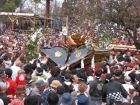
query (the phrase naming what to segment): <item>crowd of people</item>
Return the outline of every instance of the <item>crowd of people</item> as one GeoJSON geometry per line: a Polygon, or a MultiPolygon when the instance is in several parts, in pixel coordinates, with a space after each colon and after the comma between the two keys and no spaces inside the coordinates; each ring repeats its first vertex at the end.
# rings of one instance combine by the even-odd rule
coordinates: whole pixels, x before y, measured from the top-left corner
{"type": "MultiPolygon", "coordinates": [[[[82,62],[81,64],[81,68],[71,70],[69,64],[62,68],[61,65],[54,65],[48,62],[50,56],[39,56],[39,58],[35,58],[28,62],[25,59],[25,43],[27,42],[27,38],[25,34],[21,33],[13,32],[7,30],[0,35],[0,95],[0,105],[140,105],[140,61],[140,52],[138,51],[132,54],[132,52],[128,50],[125,53],[120,50],[112,50],[109,56],[107,56],[97,65],[94,61],[94,57],[92,58],[91,65],[88,70],[85,71],[84,64],[84,56],[81,60],[82,62]]],[[[41,47],[51,48],[50,47],[56,46],[63,43],[57,43],[62,41],[64,36],[60,36],[56,33],[51,36],[46,36],[45,39],[42,39],[41,47]]]]}

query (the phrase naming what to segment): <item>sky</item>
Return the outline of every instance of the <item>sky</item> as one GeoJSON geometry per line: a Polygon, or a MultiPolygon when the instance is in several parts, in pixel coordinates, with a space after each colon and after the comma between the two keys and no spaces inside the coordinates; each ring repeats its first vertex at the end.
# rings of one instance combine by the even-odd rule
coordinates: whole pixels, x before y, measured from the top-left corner
{"type": "MultiPolygon", "coordinates": [[[[34,5],[31,1],[33,0],[26,0],[23,6],[24,9],[29,8],[27,9],[31,8],[34,12],[35,10],[35,3],[34,5]]],[[[42,4],[37,4],[37,7],[41,9],[38,10],[42,11],[40,10],[44,10],[46,4],[45,0],[42,0],[42,4]]],[[[59,4],[61,7],[64,0],[56,0],[57,4],[59,4]]],[[[55,6],[55,0],[52,0],[54,1],[50,3],[52,4],[50,5],[55,6]]],[[[17,8],[16,11],[17,13],[19,10],[19,8],[17,8]]]]}
{"type": "Polygon", "coordinates": [[[62,4],[64,0],[56,0],[62,4]]]}
{"type": "MultiPolygon", "coordinates": [[[[30,3],[32,2],[29,2],[32,0],[26,0],[25,5],[24,3],[25,7],[27,5],[34,5],[30,3]]],[[[58,3],[60,3],[62,6],[62,4],[64,0],[57,0],[53,0],[53,3],[55,3],[55,1],[58,3]]],[[[42,3],[45,4],[45,2],[46,1],[42,0],[42,3]]]]}

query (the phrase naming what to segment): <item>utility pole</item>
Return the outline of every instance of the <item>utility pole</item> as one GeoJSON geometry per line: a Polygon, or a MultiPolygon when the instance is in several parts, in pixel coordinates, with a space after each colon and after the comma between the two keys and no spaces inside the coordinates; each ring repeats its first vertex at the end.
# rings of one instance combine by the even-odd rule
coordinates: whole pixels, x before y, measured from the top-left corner
{"type": "Polygon", "coordinates": [[[36,2],[35,4],[35,9],[34,20],[34,31],[35,33],[36,22],[36,18],[35,20],[36,16],[36,2]]]}
{"type": "MultiPolygon", "coordinates": [[[[56,15],[56,8],[57,0],[55,0],[55,15],[56,15]]],[[[56,16],[55,17],[55,24],[53,25],[57,26],[56,23],[56,18],[57,20],[56,16]]]]}
{"type": "MultiPolygon", "coordinates": [[[[46,17],[49,18],[50,16],[50,0],[46,0],[46,17]]],[[[48,25],[48,19],[46,19],[46,25],[48,25]]]]}

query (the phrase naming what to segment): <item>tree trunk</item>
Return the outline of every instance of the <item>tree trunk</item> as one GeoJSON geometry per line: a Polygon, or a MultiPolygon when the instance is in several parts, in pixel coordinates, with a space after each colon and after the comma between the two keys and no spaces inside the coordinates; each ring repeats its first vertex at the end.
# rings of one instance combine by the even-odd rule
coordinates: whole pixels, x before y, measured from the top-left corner
{"type": "Polygon", "coordinates": [[[137,39],[137,35],[136,37],[137,31],[138,30],[134,29],[133,34],[133,35],[130,33],[128,29],[126,31],[128,32],[129,36],[133,39],[134,43],[135,46],[137,50],[140,50],[140,41],[138,40],[137,39]]]}
{"type": "MultiPolygon", "coordinates": [[[[50,0],[46,0],[46,17],[49,18],[50,16],[50,0]]],[[[46,19],[46,25],[48,25],[48,19],[46,19]]]]}

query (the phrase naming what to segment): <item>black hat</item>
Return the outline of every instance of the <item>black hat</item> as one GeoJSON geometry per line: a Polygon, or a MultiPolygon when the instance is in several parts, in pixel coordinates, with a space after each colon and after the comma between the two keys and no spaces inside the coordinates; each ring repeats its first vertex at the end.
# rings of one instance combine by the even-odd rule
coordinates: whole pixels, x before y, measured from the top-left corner
{"type": "Polygon", "coordinates": [[[47,64],[41,64],[41,67],[46,71],[48,71],[49,68],[47,64]]]}
{"type": "Polygon", "coordinates": [[[36,74],[41,76],[43,73],[43,69],[41,67],[37,67],[36,70],[36,74]]]}
{"type": "Polygon", "coordinates": [[[66,73],[66,70],[62,70],[60,73],[61,77],[64,77],[66,73]]]}
{"type": "Polygon", "coordinates": [[[105,78],[105,81],[109,82],[112,78],[113,76],[113,74],[109,73],[111,74],[107,74],[105,78]]]}

